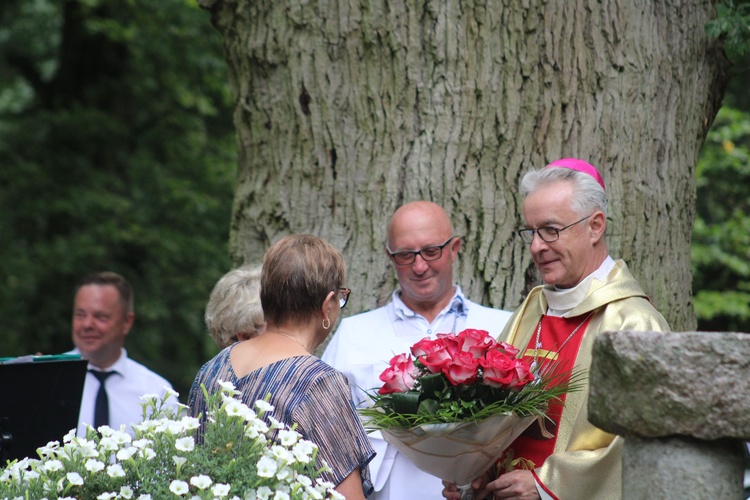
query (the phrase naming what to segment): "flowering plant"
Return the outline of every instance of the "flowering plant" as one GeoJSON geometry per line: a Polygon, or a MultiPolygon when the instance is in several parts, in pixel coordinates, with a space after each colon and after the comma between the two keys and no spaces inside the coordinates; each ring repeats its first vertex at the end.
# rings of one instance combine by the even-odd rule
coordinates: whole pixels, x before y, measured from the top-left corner
{"type": "Polygon", "coordinates": [[[266,401],[257,401],[253,410],[237,398],[238,392],[231,383],[221,382],[221,391],[207,397],[207,417],[203,432],[203,444],[196,444],[194,437],[200,426],[199,419],[180,415],[164,404],[173,391],[161,399],[153,395],[143,395],[144,419],[133,427],[135,438],[126,432],[103,426],[96,430],[89,427],[85,437],[76,437],[73,429],[63,439],[63,444],[55,441],[37,449],[40,459],[13,460],[0,472],[0,498],[13,499],[46,498],[51,499],[132,499],[145,500],[171,498],[206,499],[271,499],[275,500],[344,498],[333,489],[334,485],[317,478],[322,470],[314,466],[318,446],[301,438],[300,434],[272,417],[273,407],[266,401]]]}
{"type": "Polygon", "coordinates": [[[577,378],[549,371],[542,374],[523,359],[518,358],[519,350],[504,342],[495,341],[485,330],[467,329],[457,334],[438,334],[436,339],[424,338],[411,347],[411,353],[398,354],[390,360],[390,365],[379,377],[385,383],[375,394],[369,393],[374,405],[359,412],[367,418],[368,429],[410,428],[419,425],[435,423],[450,423],[482,420],[492,415],[513,413],[521,417],[532,415],[543,415],[550,401],[578,387],[577,378]]]}

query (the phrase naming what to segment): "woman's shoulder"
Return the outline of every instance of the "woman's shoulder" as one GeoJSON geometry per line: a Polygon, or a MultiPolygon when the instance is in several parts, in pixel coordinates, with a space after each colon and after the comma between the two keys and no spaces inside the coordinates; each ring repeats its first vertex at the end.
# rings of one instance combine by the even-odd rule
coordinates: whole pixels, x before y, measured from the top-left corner
{"type": "Polygon", "coordinates": [[[297,384],[301,384],[308,387],[325,383],[333,383],[339,386],[347,384],[345,376],[341,373],[317,357],[311,355],[309,356],[300,356],[283,360],[285,370],[288,374],[297,384]]]}

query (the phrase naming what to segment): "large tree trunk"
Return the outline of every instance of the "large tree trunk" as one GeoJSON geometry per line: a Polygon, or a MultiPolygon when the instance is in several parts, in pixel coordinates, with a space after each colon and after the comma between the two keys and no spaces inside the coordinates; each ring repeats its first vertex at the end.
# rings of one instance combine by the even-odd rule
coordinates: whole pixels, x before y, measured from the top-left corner
{"type": "Polygon", "coordinates": [[[342,249],[349,266],[348,284],[354,290],[350,313],[374,307],[386,300],[396,283],[383,250],[388,218],[401,203],[428,198],[447,208],[464,243],[455,278],[472,300],[512,310],[538,280],[525,245],[513,234],[523,217],[517,182],[525,171],[566,155],[584,158],[601,169],[610,197],[609,246],[614,258],[624,258],[675,330],[694,330],[689,246],[695,199],[694,170],[703,139],[721,101],[726,62],[704,33],[704,24],[712,14],[712,1],[597,1],[402,0],[398,1],[334,0],[202,0],[223,37],[237,103],[235,118],[241,155],[230,246],[235,261],[259,261],[268,244],[283,234],[302,231],[320,235],[342,249]]]}

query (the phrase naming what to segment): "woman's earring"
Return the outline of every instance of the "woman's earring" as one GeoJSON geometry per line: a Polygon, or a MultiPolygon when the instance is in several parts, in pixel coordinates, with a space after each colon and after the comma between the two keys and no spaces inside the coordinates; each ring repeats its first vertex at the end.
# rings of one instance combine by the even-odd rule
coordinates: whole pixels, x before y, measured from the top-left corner
{"type": "Polygon", "coordinates": [[[331,325],[330,320],[327,316],[323,321],[322,323],[322,327],[326,330],[330,328],[331,325]]]}

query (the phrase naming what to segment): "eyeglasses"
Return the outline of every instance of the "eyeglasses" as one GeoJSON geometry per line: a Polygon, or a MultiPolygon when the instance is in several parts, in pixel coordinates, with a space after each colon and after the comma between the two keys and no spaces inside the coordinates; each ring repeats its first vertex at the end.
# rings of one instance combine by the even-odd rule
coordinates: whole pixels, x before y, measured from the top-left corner
{"type": "Polygon", "coordinates": [[[338,289],[340,308],[344,308],[348,301],[351,290],[350,288],[346,288],[340,287],[338,289]]]}
{"type": "Polygon", "coordinates": [[[518,229],[517,232],[525,244],[531,244],[535,233],[539,235],[540,239],[545,242],[550,243],[554,242],[558,240],[561,232],[591,217],[594,214],[592,214],[559,229],[551,226],[547,226],[535,229],[528,228],[518,229]]]}
{"type": "Polygon", "coordinates": [[[456,237],[452,235],[446,242],[441,245],[438,245],[425,247],[417,251],[410,251],[392,252],[387,246],[386,249],[396,265],[403,266],[412,264],[415,260],[417,255],[420,255],[424,261],[434,261],[441,258],[443,249],[447,245],[456,237]]]}

